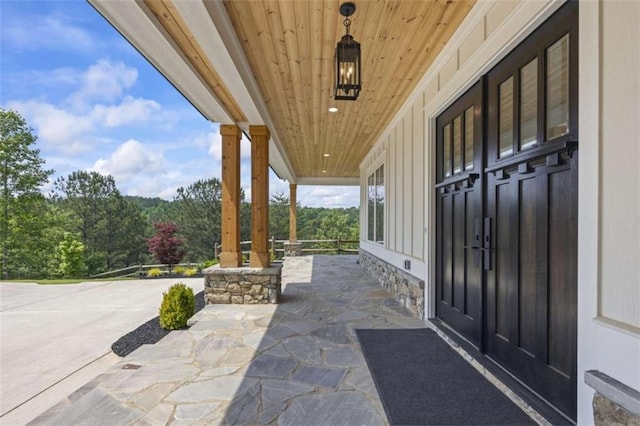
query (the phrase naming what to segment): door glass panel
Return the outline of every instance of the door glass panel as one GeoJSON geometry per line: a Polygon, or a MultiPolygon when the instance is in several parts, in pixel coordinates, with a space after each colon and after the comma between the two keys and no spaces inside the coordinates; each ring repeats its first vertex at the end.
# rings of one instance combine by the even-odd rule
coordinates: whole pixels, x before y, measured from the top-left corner
{"type": "Polygon", "coordinates": [[[546,52],[546,84],[546,136],[547,140],[561,136],[568,133],[569,125],[568,117],[569,113],[569,39],[567,34],[548,48],[546,52]]]}
{"type": "Polygon", "coordinates": [[[443,130],[444,134],[443,135],[443,173],[444,177],[449,177],[451,174],[451,150],[450,129],[451,125],[447,123],[443,130]]]}
{"type": "Polygon", "coordinates": [[[465,152],[465,170],[472,170],[474,166],[474,123],[474,108],[473,106],[465,111],[465,136],[464,140],[465,152]]]}
{"type": "Polygon", "coordinates": [[[538,64],[537,58],[530,62],[520,70],[520,150],[524,150],[535,146],[537,142],[537,115],[538,98],[537,94],[538,82],[538,74],[537,70],[538,64]]]}
{"type": "Polygon", "coordinates": [[[457,116],[453,121],[453,160],[454,174],[460,173],[462,169],[462,116],[457,116]]]}
{"type": "Polygon", "coordinates": [[[498,154],[499,158],[503,158],[512,155],[513,151],[513,77],[510,77],[499,86],[499,152],[498,154]]]}

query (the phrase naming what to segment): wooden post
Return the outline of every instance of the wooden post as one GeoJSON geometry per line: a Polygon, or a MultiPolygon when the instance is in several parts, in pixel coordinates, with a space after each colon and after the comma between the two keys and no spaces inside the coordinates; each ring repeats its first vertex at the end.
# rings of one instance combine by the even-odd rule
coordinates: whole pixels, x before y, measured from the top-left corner
{"type": "Polygon", "coordinates": [[[265,268],[270,266],[270,256],[268,248],[269,214],[269,146],[270,133],[268,127],[263,125],[259,126],[250,126],[251,148],[252,190],[251,196],[252,204],[252,245],[250,257],[250,266],[254,268],[265,268]]]}
{"type": "Polygon", "coordinates": [[[294,244],[297,240],[297,213],[296,209],[297,201],[297,184],[290,184],[290,207],[289,230],[289,242],[294,244]]]}
{"type": "Polygon", "coordinates": [[[222,247],[220,255],[220,267],[225,268],[238,267],[242,265],[242,254],[240,250],[240,151],[241,131],[236,125],[221,125],[220,130],[222,138],[222,232],[222,247]]]}
{"type": "Polygon", "coordinates": [[[341,239],[339,236],[337,239],[337,254],[340,254],[341,250],[341,239]]]}

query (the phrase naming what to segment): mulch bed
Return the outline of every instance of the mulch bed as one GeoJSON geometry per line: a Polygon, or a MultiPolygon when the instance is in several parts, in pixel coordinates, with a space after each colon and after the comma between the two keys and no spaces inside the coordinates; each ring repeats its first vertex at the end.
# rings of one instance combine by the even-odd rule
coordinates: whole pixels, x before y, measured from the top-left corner
{"type": "MultiPolygon", "coordinates": [[[[156,316],[120,338],[112,344],[111,348],[114,353],[120,357],[124,357],[137,349],[144,344],[155,344],[171,332],[160,327],[159,320],[159,316],[156,316]]],[[[204,292],[202,291],[195,295],[195,312],[200,311],[204,306],[204,292]]]]}

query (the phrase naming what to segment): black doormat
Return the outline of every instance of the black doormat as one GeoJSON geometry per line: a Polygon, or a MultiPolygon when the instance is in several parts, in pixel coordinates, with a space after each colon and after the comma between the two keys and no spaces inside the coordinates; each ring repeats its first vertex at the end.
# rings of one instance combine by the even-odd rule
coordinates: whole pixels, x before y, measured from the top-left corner
{"type": "Polygon", "coordinates": [[[469,364],[431,329],[361,329],[356,332],[388,418],[391,425],[536,425],[534,421],[469,364]]]}

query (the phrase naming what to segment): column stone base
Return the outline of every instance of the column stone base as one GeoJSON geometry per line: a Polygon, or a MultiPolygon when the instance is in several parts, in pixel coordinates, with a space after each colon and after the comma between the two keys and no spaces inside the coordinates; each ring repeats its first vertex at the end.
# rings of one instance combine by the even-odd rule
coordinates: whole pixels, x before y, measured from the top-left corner
{"type": "Polygon", "coordinates": [[[288,241],[283,243],[284,247],[284,256],[287,257],[294,257],[301,256],[302,254],[302,243],[298,242],[292,242],[288,241]]]}
{"type": "Polygon", "coordinates": [[[249,267],[229,268],[222,268],[218,264],[204,270],[205,280],[204,296],[206,304],[278,304],[281,292],[281,278],[282,264],[274,264],[267,268],[253,268],[249,267]]]}

